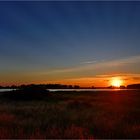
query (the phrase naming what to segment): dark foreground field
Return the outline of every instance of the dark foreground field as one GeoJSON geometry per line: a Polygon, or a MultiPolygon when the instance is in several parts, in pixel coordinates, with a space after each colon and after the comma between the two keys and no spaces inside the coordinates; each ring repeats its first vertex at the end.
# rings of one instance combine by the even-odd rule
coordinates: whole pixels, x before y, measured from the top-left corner
{"type": "Polygon", "coordinates": [[[65,138],[78,138],[82,139],[84,138],[88,139],[97,138],[140,138],[140,91],[112,91],[108,92],[62,92],[50,93],[48,96],[42,95],[39,96],[44,96],[43,98],[35,99],[30,98],[26,100],[21,98],[14,98],[10,95],[3,96],[5,95],[1,92],[0,99],[0,138],[48,138],[65,138]]]}

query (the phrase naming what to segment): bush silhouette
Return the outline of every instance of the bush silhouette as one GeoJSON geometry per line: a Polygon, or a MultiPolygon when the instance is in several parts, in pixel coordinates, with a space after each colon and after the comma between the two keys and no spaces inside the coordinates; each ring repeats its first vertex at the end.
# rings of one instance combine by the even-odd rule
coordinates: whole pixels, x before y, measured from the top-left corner
{"type": "Polygon", "coordinates": [[[16,90],[10,91],[3,94],[2,97],[7,98],[5,99],[17,100],[21,100],[25,101],[28,100],[26,101],[31,100],[35,100],[46,99],[44,98],[48,97],[49,93],[49,91],[44,88],[44,87],[36,85],[26,85],[28,86],[23,86],[16,90]]]}
{"type": "Polygon", "coordinates": [[[128,85],[127,88],[130,89],[140,89],[140,84],[130,84],[132,85],[128,85]]]}

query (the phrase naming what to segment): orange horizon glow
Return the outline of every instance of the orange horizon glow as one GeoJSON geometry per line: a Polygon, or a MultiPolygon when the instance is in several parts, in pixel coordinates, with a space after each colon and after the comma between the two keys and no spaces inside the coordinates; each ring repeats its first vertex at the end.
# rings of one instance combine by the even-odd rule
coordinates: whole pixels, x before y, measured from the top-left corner
{"type": "Polygon", "coordinates": [[[52,80],[50,79],[46,80],[42,78],[42,80],[40,80],[41,78],[40,79],[36,78],[37,79],[32,79],[28,80],[28,79],[22,81],[22,82],[19,80],[18,79],[14,81],[14,80],[10,82],[9,83],[7,79],[7,81],[0,84],[2,86],[20,85],[25,84],[25,85],[30,84],[54,84],[71,85],[79,85],[81,87],[107,87],[111,86],[115,87],[126,86],[130,84],[140,83],[139,79],[134,79],[132,74],[132,76],[127,75],[123,75],[117,76],[118,75],[113,75],[109,74],[111,75],[101,75],[93,77],[73,78],[67,79],[63,79],[55,80],[57,79],[52,80]]]}

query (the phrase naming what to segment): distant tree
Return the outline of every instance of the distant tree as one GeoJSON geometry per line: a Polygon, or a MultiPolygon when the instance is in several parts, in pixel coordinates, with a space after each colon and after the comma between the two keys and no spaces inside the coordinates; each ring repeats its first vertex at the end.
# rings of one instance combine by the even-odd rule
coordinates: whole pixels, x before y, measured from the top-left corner
{"type": "Polygon", "coordinates": [[[68,88],[71,89],[74,87],[71,85],[69,85],[68,88]]]}
{"type": "Polygon", "coordinates": [[[12,89],[17,89],[18,87],[19,86],[13,85],[9,87],[12,89]]]}
{"type": "Polygon", "coordinates": [[[130,89],[140,89],[140,84],[130,84],[132,85],[128,85],[127,88],[130,89]]]}
{"type": "Polygon", "coordinates": [[[120,88],[121,89],[125,89],[125,86],[121,85],[120,88]]]}
{"type": "Polygon", "coordinates": [[[19,89],[21,90],[32,91],[42,90],[46,90],[46,88],[44,86],[40,85],[31,84],[29,85],[21,85],[19,89]]]}
{"type": "Polygon", "coordinates": [[[75,86],[72,88],[77,89],[79,89],[81,87],[77,85],[73,85],[75,86]]]}

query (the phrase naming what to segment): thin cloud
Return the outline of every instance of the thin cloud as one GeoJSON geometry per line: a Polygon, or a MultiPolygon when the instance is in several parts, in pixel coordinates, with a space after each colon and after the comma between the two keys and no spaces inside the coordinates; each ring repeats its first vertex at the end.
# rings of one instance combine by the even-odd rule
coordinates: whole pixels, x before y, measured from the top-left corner
{"type": "Polygon", "coordinates": [[[96,64],[93,60],[94,63],[90,63],[93,61],[85,62],[85,64],[84,65],[80,65],[75,67],[69,67],[57,69],[54,69],[47,72],[39,72],[42,74],[54,74],[67,73],[71,73],[83,71],[93,70],[100,69],[104,69],[102,68],[106,69],[107,67],[107,69],[115,67],[119,68],[119,67],[127,65],[135,64],[139,64],[140,62],[140,56],[133,56],[129,57],[120,59],[112,60],[108,60],[100,62],[96,62],[96,64]]]}
{"type": "Polygon", "coordinates": [[[91,64],[99,62],[100,61],[92,60],[94,61],[89,61],[81,62],[81,64],[91,64]]]}

